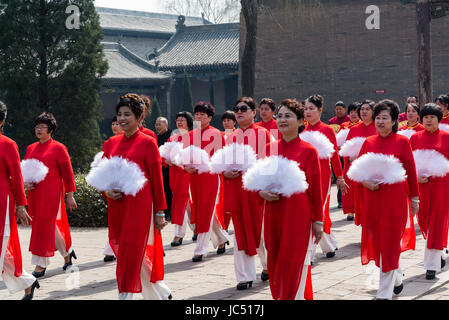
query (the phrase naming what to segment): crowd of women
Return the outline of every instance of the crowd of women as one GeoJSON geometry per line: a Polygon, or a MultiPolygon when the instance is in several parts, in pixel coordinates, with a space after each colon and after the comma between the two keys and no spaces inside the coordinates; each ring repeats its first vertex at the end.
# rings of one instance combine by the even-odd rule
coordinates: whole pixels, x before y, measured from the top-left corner
{"type": "MultiPolygon", "coordinates": [[[[389,299],[403,289],[403,274],[399,266],[400,252],[414,249],[416,238],[414,224],[415,214],[426,245],[423,259],[427,279],[433,279],[445,264],[449,222],[449,204],[443,195],[449,184],[449,135],[445,126],[449,121],[449,95],[443,95],[419,108],[416,100],[407,100],[405,119],[399,127],[400,111],[397,103],[388,99],[376,102],[368,100],[350,105],[351,122],[341,126],[339,132],[320,121],[325,100],[318,94],[301,101],[286,98],[277,107],[273,99],[264,98],[257,104],[252,97],[242,97],[236,101],[233,108],[222,115],[224,133],[210,125],[216,111],[209,102],[199,101],[194,108],[194,115],[184,111],[176,115],[176,129],[167,143],[158,148],[154,133],[143,126],[145,115],[151,107],[148,97],[128,93],[120,97],[112,126],[114,135],[104,143],[99,164],[92,165],[91,173],[104,182],[118,173],[95,171],[112,163],[114,158],[124,161],[143,177],[142,183],[121,177],[134,191],[118,187],[97,188],[108,201],[108,238],[104,253],[109,260],[117,259],[116,274],[119,299],[132,299],[134,293],[141,293],[145,299],[171,300],[171,291],[164,282],[164,254],[161,231],[167,224],[164,212],[166,206],[161,166],[169,167],[172,193],[171,222],[175,226],[172,246],[181,246],[188,224],[194,233],[195,247],[191,262],[198,263],[207,257],[210,242],[223,255],[231,239],[227,231],[232,220],[234,232],[234,261],[237,290],[246,290],[256,279],[256,255],[262,264],[261,280],[269,282],[273,300],[313,299],[311,271],[317,244],[328,259],[334,257],[338,246],[329,212],[332,171],[342,195],[344,213],[355,217],[355,224],[361,227],[361,261],[364,265],[373,260],[380,269],[378,299],[389,299]],[[255,123],[256,110],[260,110],[261,122],[255,123]]],[[[63,270],[69,268],[77,257],[73,249],[66,209],[76,209],[74,176],[67,147],[51,138],[58,126],[52,114],[44,112],[34,120],[37,142],[28,146],[22,165],[16,143],[0,133],[0,268],[3,280],[10,292],[25,291],[24,300],[31,300],[56,250],[63,256],[63,270]],[[23,268],[17,221],[25,226],[31,223],[30,250],[35,268],[30,276],[23,268]],[[40,162],[45,169],[44,179],[33,180],[26,177],[24,166],[26,160],[40,162]]],[[[6,105],[0,101],[0,128],[4,125],[7,113],[6,105]]]]}

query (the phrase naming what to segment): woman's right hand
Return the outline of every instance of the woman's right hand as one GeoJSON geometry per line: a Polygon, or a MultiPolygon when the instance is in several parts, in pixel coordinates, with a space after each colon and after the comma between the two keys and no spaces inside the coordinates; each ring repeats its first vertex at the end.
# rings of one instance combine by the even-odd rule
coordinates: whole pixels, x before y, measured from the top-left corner
{"type": "Polygon", "coordinates": [[[260,197],[269,202],[271,202],[279,200],[279,194],[274,192],[266,191],[260,191],[259,194],[260,197]]]}
{"type": "Polygon", "coordinates": [[[123,194],[118,190],[109,190],[105,192],[105,193],[107,197],[113,200],[118,200],[122,198],[123,194]]]}
{"type": "Polygon", "coordinates": [[[189,166],[188,165],[184,167],[184,170],[190,174],[194,174],[197,173],[197,169],[193,168],[195,167],[189,166]]]}
{"type": "Polygon", "coordinates": [[[372,191],[375,191],[379,189],[379,183],[377,183],[369,181],[365,181],[361,183],[363,184],[362,185],[372,191]]]}
{"type": "Polygon", "coordinates": [[[31,190],[35,189],[36,185],[35,183],[25,183],[24,186],[26,190],[31,190]]]}
{"type": "Polygon", "coordinates": [[[223,173],[224,177],[229,178],[227,179],[232,179],[237,178],[240,174],[241,173],[237,170],[233,170],[231,171],[227,171],[223,173]]]}
{"type": "Polygon", "coordinates": [[[428,181],[428,177],[426,177],[418,176],[418,183],[425,184],[423,183],[428,183],[429,179],[428,181]]]}
{"type": "Polygon", "coordinates": [[[165,160],[165,163],[169,166],[173,166],[173,163],[171,161],[167,160],[165,160]]]}

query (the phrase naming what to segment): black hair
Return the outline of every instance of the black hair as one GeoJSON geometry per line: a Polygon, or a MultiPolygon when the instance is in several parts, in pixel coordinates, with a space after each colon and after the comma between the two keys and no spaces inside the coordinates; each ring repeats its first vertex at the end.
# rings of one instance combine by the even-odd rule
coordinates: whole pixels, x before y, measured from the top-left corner
{"type": "MultiPolygon", "coordinates": [[[[299,120],[304,119],[304,110],[303,106],[300,102],[295,99],[286,99],[282,100],[280,105],[276,108],[278,112],[282,107],[285,107],[291,111],[296,115],[298,121],[299,120]]],[[[306,128],[304,127],[306,126],[302,125],[298,128],[298,133],[300,133],[306,128]]]]}
{"type": "Polygon", "coordinates": [[[380,113],[380,112],[385,110],[389,112],[391,118],[395,123],[393,126],[392,131],[397,133],[398,129],[398,119],[400,111],[399,106],[395,101],[388,99],[384,99],[376,104],[374,108],[374,111],[373,118],[376,118],[380,113]]]}
{"type": "Polygon", "coordinates": [[[429,103],[425,104],[420,113],[421,120],[422,119],[427,115],[433,115],[437,116],[438,120],[438,122],[440,122],[443,116],[443,115],[442,111],[440,107],[434,103],[429,103]]]}
{"type": "Polygon", "coordinates": [[[145,111],[146,109],[145,103],[139,95],[131,93],[127,94],[120,97],[116,107],[116,113],[117,115],[120,108],[120,107],[125,106],[129,107],[138,120],[145,111]]]}
{"type": "Polygon", "coordinates": [[[194,113],[201,112],[206,113],[209,117],[213,117],[215,113],[215,109],[211,103],[209,102],[204,101],[200,101],[196,103],[194,109],[194,113]]]}
{"type": "Polygon", "coordinates": [[[0,102],[0,122],[4,121],[6,119],[7,113],[7,107],[5,103],[1,101],[0,102]]]}
{"type": "Polygon", "coordinates": [[[235,122],[235,123],[237,122],[234,111],[228,110],[226,111],[222,114],[221,118],[222,122],[224,119],[229,119],[235,122]]]}
{"type": "Polygon", "coordinates": [[[315,94],[307,98],[305,102],[309,102],[314,104],[318,109],[322,109],[324,103],[324,99],[321,95],[317,94],[315,94]]]}
{"type": "Polygon", "coordinates": [[[449,95],[446,95],[443,94],[439,95],[435,100],[435,104],[438,100],[441,104],[446,105],[447,105],[447,108],[449,108],[449,95]]]}
{"type": "Polygon", "coordinates": [[[177,113],[175,118],[177,121],[177,118],[182,117],[186,119],[188,126],[190,132],[193,128],[193,124],[194,118],[190,112],[184,111],[182,111],[177,113]]]}
{"type": "Polygon", "coordinates": [[[112,123],[117,122],[117,116],[115,116],[117,115],[113,116],[111,123],[112,121],[112,123]]]}
{"type": "Polygon", "coordinates": [[[264,98],[259,102],[259,106],[261,106],[263,104],[267,104],[273,112],[276,110],[276,105],[274,100],[269,98],[264,98]]]}
{"type": "Polygon", "coordinates": [[[249,106],[253,111],[256,110],[257,106],[257,104],[252,97],[241,97],[234,103],[234,107],[238,105],[239,103],[243,102],[249,106]]]}
{"type": "Polygon", "coordinates": [[[57,125],[56,120],[53,114],[48,112],[44,112],[35,118],[34,125],[36,126],[39,124],[44,124],[48,126],[48,132],[52,135],[54,134],[57,128],[57,125]]]}
{"type": "Polygon", "coordinates": [[[406,107],[406,113],[409,106],[410,106],[414,107],[413,108],[418,114],[419,116],[420,111],[419,107],[415,104],[413,103],[409,103],[406,107]]]}
{"type": "MultiPolygon", "coordinates": [[[[361,107],[366,104],[370,107],[373,112],[374,110],[375,102],[371,100],[367,99],[363,101],[362,101],[357,109],[357,112],[360,119],[361,119],[360,110],[361,112],[361,107]]],[[[374,116],[373,119],[374,121],[374,116]]]]}
{"type": "Polygon", "coordinates": [[[361,105],[361,103],[359,102],[354,102],[350,104],[349,104],[347,109],[347,113],[350,114],[350,112],[354,110],[358,113],[358,109],[361,105]]]}

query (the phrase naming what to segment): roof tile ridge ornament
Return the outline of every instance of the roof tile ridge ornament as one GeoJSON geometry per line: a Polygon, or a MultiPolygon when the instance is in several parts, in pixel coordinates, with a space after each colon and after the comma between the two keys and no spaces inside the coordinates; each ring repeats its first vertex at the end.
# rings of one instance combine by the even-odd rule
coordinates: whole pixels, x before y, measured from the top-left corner
{"type": "Polygon", "coordinates": [[[185,28],[186,27],[185,24],[186,17],[183,15],[179,15],[178,18],[177,23],[175,27],[176,28],[176,32],[182,32],[185,28]]]}

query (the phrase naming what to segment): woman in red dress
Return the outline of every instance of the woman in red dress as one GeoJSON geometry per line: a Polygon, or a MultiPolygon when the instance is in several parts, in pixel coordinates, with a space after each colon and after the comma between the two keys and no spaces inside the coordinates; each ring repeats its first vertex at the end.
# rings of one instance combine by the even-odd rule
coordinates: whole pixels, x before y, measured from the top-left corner
{"type": "Polygon", "coordinates": [[[380,278],[377,299],[391,299],[393,293],[398,294],[403,290],[402,271],[399,267],[400,254],[404,249],[403,236],[408,222],[413,226],[413,220],[409,221],[409,199],[411,199],[411,208],[413,215],[419,211],[419,196],[418,183],[414,159],[408,139],[396,133],[398,129],[399,106],[393,100],[382,100],[374,108],[374,116],[377,135],[366,138],[358,157],[352,164],[347,176],[361,184],[360,195],[363,210],[362,219],[361,259],[364,266],[373,260],[380,269],[380,278]],[[388,160],[396,165],[396,169],[391,170],[385,165],[379,165],[379,158],[388,160]],[[369,159],[368,167],[359,166],[363,159],[369,159]],[[360,174],[365,177],[360,179],[360,174]]]}
{"type": "Polygon", "coordinates": [[[21,170],[20,159],[17,145],[14,141],[2,135],[2,129],[5,122],[7,111],[6,105],[0,100],[0,274],[11,295],[25,289],[25,294],[22,300],[32,300],[35,288],[40,286],[36,278],[23,270],[22,265],[22,259],[16,219],[26,226],[29,222],[29,217],[25,208],[27,203],[24,188],[21,170]]]}
{"type": "Polygon", "coordinates": [[[419,107],[415,104],[408,104],[406,110],[407,120],[407,124],[399,128],[400,131],[405,130],[413,130],[416,132],[424,130],[424,126],[423,125],[419,123],[419,111],[420,113],[419,107]]]}
{"type": "Polygon", "coordinates": [[[276,119],[274,119],[275,112],[276,110],[276,106],[275,101],[269,98],[263,98],[259,103],[259,113],[262,120],[256,123],[256,125],[264,128],[269,131],[272,136],[274,141],[278,140],[280,138],[280,134],[276,123],[276,119]]]}
{"type": "Polygon", "coordinates": [[[320,159],[321,177],[322,184],[321,185],[323,199],[324,215],[324,231],[323,236],[320,242],[320,246],[326,257],[331,258],[335,256],[335,252],[338,248],[338,243],[331,231],[332,222],[330,218],[329,209],[331,185],[331,180],[332,176],[330,163],[332,163],[332,168],[337,179],[337,187],[344,195],[347,191],[347,186],[344,179],[341,165],[335,133],[331,127],[325,124],[320,120],[323,108],[324,100],[320,95],[313,95],[305,100],[304,111],[304,116],[308,123],[305,130],[308,131],[318,131],[325,135],[330,142],[334,145],[334,151],[330,159],[320,159]]]}
{"type": "Polygon", "coordinates": [[[298,136],[299,130],[304,128],[303,121],[304,117],[301,105],[295,100],[284,100],[279,107],[277,115],[277,124],[282,138],[275,142],[271,142],[267,147],[267,155],[280,156],[297,162],[300,169],[305,173],[308,189],[304,192],[287,197],[272,192],[261,190],[258,195],[266,201],[264,217],[264,235],[268,258],[267,257],[270,288],[274,300],[298,300],[302,299],[313,300],[313,294],[311,276],[311,263],[313,247],[313,241],[316,245],[322,236],[323,218],[323,208],[321,192],[320,164],[317,151],[312,145],[302,140],[298,136]]]}
{"type": "Polygon", "coordinates": [[[417,165],[420,196],[420,209],[418,213],[418,223],[426,243],[424,255],[424,267],[426,270],[426,279],[434,279],[436,272],[440,272],[445,263],[443,256],[445,256],[444,249],[447,247],[449,215],[449,203],[446,198],[446,191],[449,187],[449,134],[438,127],[443,115],[441,109],[433,103],[430,103],[425,105],[421,112],[421,116],[425,130],[421,131],[410,138],[410,143],[415,156],[415,161],[417,165]],[[420,159],[424,153],[430,153],[430,157],[426,157],[424,161],[420,159]],[[427,175],[424,171],[428,171],[427,175]]]}
{"type": "Polygon", "coordinates": [[[234,112],[230,110],[228,110],[223,113],[221,117],[223,128],[225,129],[224,132],[225,140],[236,130],[235,126],[237,122],[234,112]]]}
{"type": "MultiPolygon", "coordinates": [[[[188,173],[180,167],[174,164],[169,160],[163,158],[162,160],[164,164],[169,166],[169,183],[173,194],[171,212],[171,223],[174,224],[174,238],[171,243],[171,246],[177,246],[181,245],[185,236],[187,224],[191,218],[190,195],[190,174],[188,173]]],[[[167,142],[176,142],[183,143],[184,139],[187,143],[189,140],[189,133],[193,128],[193,117],[189,112],[183,111],[176,114],[176,123],[177,129],[174,134],[169,138],[167,142]]]]}
{"type": "Polygon", "coordinates": [[[73,248],[63,195],[67,194],[67,206],[71,211],[76,209],[77,205],[73,195],[76,190],[75,182],[70,157],[66,147],[60,142],[53,140],[52,136],[57,128],[56,120],[52,114],[44,112],[35,119],[35,133],[39,141],[27,147],[25,159],[36,159],[42,162],[49,170],[44,180],[37,184],[33,183],[26,183],[25,187],[28,191],[28,202],[30,215],[32,219],[32,230],[29,249],[32,253],[32,264],[36,265],[33,275],[37,278],[44,276],[46,268],[50,263],[50,257],[54,256],[56,248],[64,258],[63,271],[72,264],[72,258],[77,258],[73,248]]]}
{"type": "MultiPolygon", "coordinates": [[[[258,255],[263,268],[261,279],[264,281],[268,280],[268,276],[266,254],[262,233],[263,227],[263,202],[258,196],[256,192],[248,191],[243,188],[242,177],[242,171],[226,171],[223,173],[225,184],[225,194],[231,194],[225,201],[230,201],[234,208],[230,210],[233,218],[235,235],[234,242],[234,264],[236,277],[238,282],[237,286],[237,290],[243,290],[252,286],[252,282],[256,280],[256,261],[255,256],[258,255]]],[[[240,128],[235,131],[226,141],[227,146],[235,143],[250,146],[253,150],[259,159],[265,155],[265,147],[271,140],[271,135],[266,129],[256,125],[254,121],[257,105],[253,98],[249,97],[241,97],[235,102],[233,110],[240,128]]]]}
{"type": "MultiPolygon", "coordinates": [[[[354,138],[365,138],[376,134],[376,130],[373,119],[373,111],[375,103],[370,100],[364,100],[361,104],[357,111],[362,123],[352,127],[350,130],[346,139],[347,142],[354,138]]],[[[356,157],[343,157],[344,161],[344,177],[349,187],[348,192],[342,196],[343,213],[348,215],[346,220],[353,221],[355,216],[355,224],[360,225],[359,215],[355,215],[356,211],[355,200],[355,188],[353,185],[353,181],[347,177],[347,173],[351,165],[351,163],[356,157]]]]}
{"type": "Polygon", "coordinates": [[[439,123],[449,125],[449,94],[446,95],[442,94],[443,95],[439,95],[435,100],[435,103],[441,108],[443,115],[442,119],[439,123]]]}
{"type": "Polygon", "coordinates": [[[132,299],[133,293],[142,293],[144,299],[166,300],[171,298],[171,291],[164,283],[163,249],[160,231],[166,224],[164,211],[166,207],[163,185],[161,166],[161,161],[156,140],[142,133],[139,128],[145,106],[139,96],[135,94],[128,94],[121,97],[116,109],[118,121],[125,134],[111,137],[103,146],[104,157],[109,158],[117,156],[137,164],[144,174],[148,181],[135,196],[125,194],[116,190],[109,190],[105,191],[108,203],[108,217],[109,243],[117,258],[116,274],[119,294],[119,299],[124,300],[132,299]]]}
{"type": "MultiPolygon", "coordinates": [[[[190,186],[192,201],[192,221],[195,225],[197,235],[197,243],[192,260],[192,262],[200,262],[207,254],[210,239],[217,250],[217,254],[221,254],[225,253],[225,243],[229,243],[229,237],[226,231],[222,227],[220,220],[219,210],[220,206],[219,202],[220,196],[220,179],[219,175],[208,172],[200,173],[192,166],[186,166],[185,169],[190,175],[190,186]]],[[[223,148],[225,141],[221,131],[209,125],[215,113],[215,109],[209,102],[199,101],[194,108],[194,119],[199,123],[199,127],[189,132],[190,142],[184,147],[195,146],[206,151],[210,159],[216,150],[223,148]]]]}

